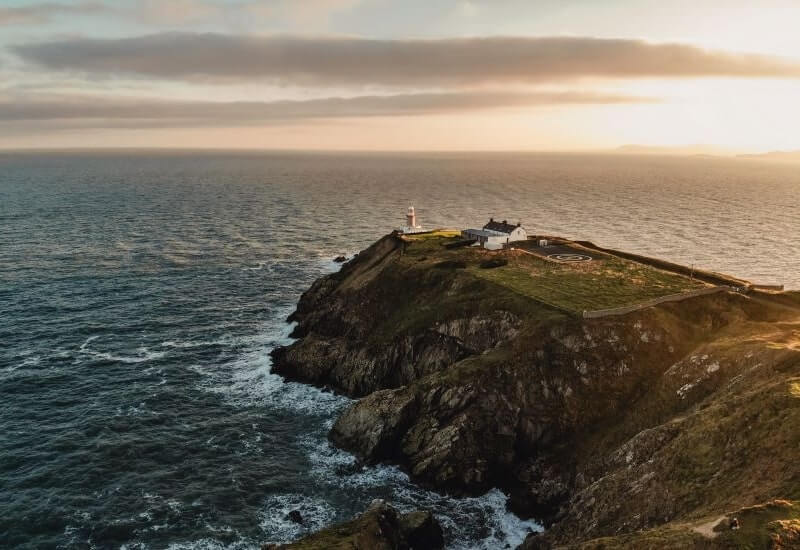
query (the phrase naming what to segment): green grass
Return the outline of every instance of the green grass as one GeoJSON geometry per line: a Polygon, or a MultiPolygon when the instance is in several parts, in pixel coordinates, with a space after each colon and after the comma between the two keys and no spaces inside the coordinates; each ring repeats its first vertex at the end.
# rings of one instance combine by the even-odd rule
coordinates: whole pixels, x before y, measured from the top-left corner
{"type": "Polygon", "coordinates": [[[507,287],[519,293],[574,312],[611,308],[634,304],[654,298],[701,288],[705,285],[681,276],[632,262],[612,257],[583,264],[553,264],[528,256],[516,258],[506,266],[490,270],[470,269],[474,275],[507,287]]]}
{"type": "Polygon", "coordinates": [[[723,548],[755,549],[773,548],[774,537],[783,538],[787,548],[796,548],[800,543],[800,539],[796,538],[787,544],[786,537],[800,533],[800,509],[795,502],[776,500],[766,504],[745,508],[734,514],[739,521],[741,527],[737,530],[726,529],[724,524],[719,528],[721,532],[715,541],[717,546],[723,548]]]}
{"type": "Polygon", "coordinates": [[[443,247],[445,244],[460,240],[460,236],[456,231],[448,232],[443,231],[427,234],[411,235],[407,235],[402,238],[410,243],[405,251],[407,255],[415,258],[427,255],[433,255],[440,259],[447,259],[451,257],[449,254],[451,252],[457,255],[460,250],[450,251],[443,247]]]}
{"type": "Polygon", "coordinates": [[[800,509],[797,504],[790,501],[775,500],[762,505],[745,508],[723,518],[715,529],[713,538],[708,538],[694,531],[686,524],[673,524],[617,536],[604,537],[565,547],[570,549],[591,550],[686,548],[699,548],[711,550],[759,550],[773,548],[797,548],[800,543],[800,509]],[[731,516],[737,517],[741,527],[737,530],[731,530],[728,525],[731,516]]]}
{"type": "MultiPolygon", "coordinates": [[[[393,296],[391,305],[387,309],[392,313],[386,321],[375,326],[370,336],[371,342],[380,343],[388,341],[398,334],[414,334],[424,329],[452,319],[473,317],[496,311],[508,311],[522,318],[543,320],[563,317],[564,314],[553,310],[528,297],[466,274],[464,269],[433,269],[426,266],[422,271],[410,270],[391,275],[399,279],[382,279],[392,287],[403,290],[393,296]],[[399,281],[400,277],[413,277],[414,281],[411,287],[399,281]],[[446,291],[451,284],[455,284],[459,291],[446,291]]],[[[438,260],[430,260],[432,266],[437,264],[438,260]]]]}
{"type": "Polygon", "coordinates": [[[422,241],[432,239],[436,239],[458,237],[460,236],[460,231],[453,229],[438,229],[430,232],[414,234],[409,234],[402,236],[406,239],[414,241],[422,241]]]}
{"type": "Polygon", "coordinates": [[[631,305],[650,299],[702,288],[707,285],[686,277],[613,256],[577,264],[557,264],[530,255],[511,252],[490,252],[473,247],[448,250],[442,245],[457,240],[457,232],[442,232],[411,237],[406,253],[407,258],[423,265],[460,260],[467,263],[467,272],[476,278],[490,282],[532,299],[573,313],[631,305]],[[480,269],[480,262],[492,257],[506,257],[509,261],[508,265],[492,269],[480,269]]]}

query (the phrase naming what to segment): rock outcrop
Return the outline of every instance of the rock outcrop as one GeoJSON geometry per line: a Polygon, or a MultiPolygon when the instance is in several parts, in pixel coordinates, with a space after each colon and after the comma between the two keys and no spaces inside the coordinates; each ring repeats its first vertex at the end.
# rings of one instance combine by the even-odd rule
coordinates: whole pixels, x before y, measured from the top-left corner
{"type": "Polygon", "coordinates": [[[327,528],[289,544],[264,544],[261,550],[438,550],[444,547],[443,535],[440,525],[430,512],[422,511],[401,514],[392,506],[381,500],[377,500],[372,503],[368,510],[358,517],[348,522],[327,528]]]}
{"type": "MultiPolygon", "coordinates": [[[[385,461],[400,464],[419,482],[458,494],[474,494],[496,485],[508,491],[514,511],[545,521],[549,531],[527,543],[530,548],[579,543],[696,520],[777,498],[800,499],[800,315],[800,298],[794,294],[746,296],[730,293],[701,296],[616,317],[581,319],[471,274],[469,269],[443,267],[437,252],[409,254],[405,240],[391,234],[343,265],[339,272],[318,280],[302,297],[290,320],[297,322],[294,345],[274,351],[274,371],[293,379],[329,387],[362,399],[346,410],[331,429],[331,441],[369,462],[385,461]]],[[[795,526],[787,523],[780,536],[789,541],[795,526]]],[[[689,529],[686,540],[703,536],[689,529]]]]}

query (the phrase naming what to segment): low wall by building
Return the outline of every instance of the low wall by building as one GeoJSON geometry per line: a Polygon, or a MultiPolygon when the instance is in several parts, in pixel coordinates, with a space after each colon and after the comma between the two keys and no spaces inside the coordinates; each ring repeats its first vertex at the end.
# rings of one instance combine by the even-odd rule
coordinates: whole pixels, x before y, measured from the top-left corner
{"type": "Polygon", "coordinates": [[[718,286],[659,297],[632,305],[600,310],[587,311],[583,311],[582,318],[599,318],[609,316],[623,315],[668,302],[675,302],[699,296],[714,294],[721,292],[731,291],[735,290],[729,286],[718,286]]]}
{"type": "Polygon", "coordinates": [[[753,284],[749,287],[754,290],[773,291],[784,291],[784,285],[762,284],[753,284]]]}

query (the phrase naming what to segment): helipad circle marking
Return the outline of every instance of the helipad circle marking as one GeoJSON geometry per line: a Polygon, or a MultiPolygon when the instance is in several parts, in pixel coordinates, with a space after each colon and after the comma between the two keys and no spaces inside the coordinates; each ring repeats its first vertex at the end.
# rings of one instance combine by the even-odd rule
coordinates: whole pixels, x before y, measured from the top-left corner
{"type": "Polygon", "coordinates": [[[589,256],[580,254],[552,254],[547,256],[550,259],[556,260],[562,262],[578,262],[589,261],[593,259],[589,256]]]}

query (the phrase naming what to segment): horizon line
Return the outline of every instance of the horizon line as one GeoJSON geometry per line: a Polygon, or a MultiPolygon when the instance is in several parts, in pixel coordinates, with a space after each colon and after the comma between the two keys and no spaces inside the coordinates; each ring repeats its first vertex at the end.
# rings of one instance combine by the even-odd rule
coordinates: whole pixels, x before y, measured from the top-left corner
{"type": "Polygon", "coordinates": [[[366,149],[348,148],[336,149],[314,148],[302,148],[246,147],[242,148],[228,147],[131,146],[47,147],[0,147],[0,153],[64,153],[140,151],[145,152],[197,152],[284,153],[293,152],[297,153],[366,154],[443,154],[466,153],[529,154],[587,154],[629,156],[676,156],[733,158],[751,155],[764,155],[772,153],[789,153],[800,152],[800,149],[762,150],[753,151],[740,149],[729,149],[723,146],[711,145],[655,145],[626,144],[617,146],[602,148],[566,149],[469,149],[366,149]],[[692,152],[687,150],[693,147],[719,149],[713,152],[692,152]]]}

